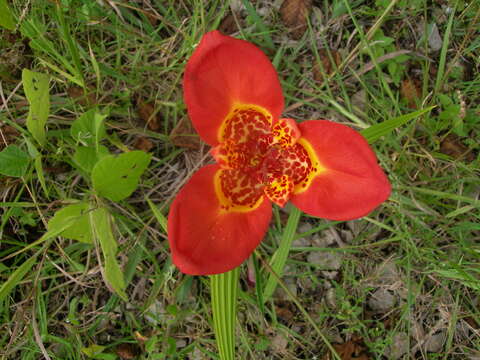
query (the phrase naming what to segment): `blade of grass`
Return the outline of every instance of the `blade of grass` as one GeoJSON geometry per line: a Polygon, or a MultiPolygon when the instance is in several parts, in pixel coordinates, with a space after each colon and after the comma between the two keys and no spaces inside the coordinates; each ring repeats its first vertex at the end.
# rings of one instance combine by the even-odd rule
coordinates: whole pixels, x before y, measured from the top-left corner
{"type": "Polygon", "coordinates": [[[271,37],[269,29],[266,26],[260,16],[259,16],[251,2],[247,0],[242,0],[242,2],[249,16],[252,18],[256,25],[262,33],[262,40],[264,41],[264,45],[272,50],[276,48],[271,37]]]}
{"type": "Polygon", "coordinates": [[[165,217],[150,199],[146,198],[146,200],[153,214],[163,230],[164,230],[165,233],[167,233],[167,224],[168,222],[166,218],[165,217]]]}
{"type": "Polygon", "coordinates": [[[444,72],[445,72],[446,59],[448,48],[449,40],[456,11],[457,6],[459,1],[456,1],[450,16],[445,33],[443,40],[438,69],[436,80],[435,82],[434,93],[437,94],[442,84],[444,72]]]}
{"type": "Polygon", "coordinates": [[[257,296],[257,300],[259,308],[262,314],[265,314],[265,310],[263,296],[263,279],[259,264],[258,263],[258,257],[256,253],[254,253],[252,257],[254,267],[255,275],[255,288],[257,296]]]}
{"type": "Polygon", "coordinates": [[[214,330],[221,360],[235,360],[235,334],[236,312],[236,304],[238,295],[239,267],[229,272],[210,276],[211,288],[211,299],[213,316],[214,330]]]}
{"type": "Polygon", "coordinates": [[[431,111],[435,106],[433,106],[423,109],[388,120],[370,127],[361,131],[361,134],[366,138],[369,143],[373,143],[381,137],[385,135],[394,130],[394,129],[423,114],[431,111]]]}
{"type": "Polygon", "coordinates": [[[63,10],[61,6],[57,3],[56,11],[59,25],[59,33],[61,37],[66,42],[68,50],[73,61],[75,72],[75,78],[79,80],[83,84],[85,84],[83,77],[83,74],[78,47],[78,42],[74,41],[72,37],[69,25],[65,20],[63,10]]]}
{"type": "Polygon", "coordinates": [[[271,268],[276,275],[270,274],[263,293],[263,298],[264,302],[268,301],[274,292],[278,282],[277,278],[281,278],[283,271],[295,234],[301,214],[301,211],[295,207],[292,207],[279,247],[273,256],[270,263],[271,268]]]}
{"type": "Polygon", "coordinates": [[[330,351],[333,356],[336,360],[341,360],[338,354],[333,347],[330,342],[321,331],[316,323],[306,310],[301,304],[297,297],[292,293],[271,266],[261,259],[264,265],[270,273],[280,285],[283,289],[296,305],[305,318],[312,326],[330,351]]]}
{"type": "Polygon", "coordinates": [[[26,261],[19,266],[10,276],[6,282],[0,287],[0,303],[4,300],[13,289],[23,278],[30,270],[36,261],[36,255],[31,257],[26,261]]]}

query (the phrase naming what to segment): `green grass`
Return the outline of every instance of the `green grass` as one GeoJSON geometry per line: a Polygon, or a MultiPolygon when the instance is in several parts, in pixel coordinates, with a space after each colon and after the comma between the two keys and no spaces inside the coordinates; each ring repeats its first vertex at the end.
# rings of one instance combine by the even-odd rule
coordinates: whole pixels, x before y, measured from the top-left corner
{"type": "MultiPolygon", "coordinates": [[[[122,350],[144,359],[218,359],[214,335],[208,278],[184,276],[172,266],[168,249],[165,221],[171,200],[187,178],[206,161],[206,147],[196,152],[175,145],[168,135],[186,114],[181,83],[184,65],[204,32],[217,28],[230,10],[230,3],[212,0],[128,2],[66,1],[9,1],[17,30],[0,29],[0,150],[13,143],[34,159],[21,177],[0,176],[0,359],[119,359],[122,350]],[[89,172],[78,168],[74,155],[79,146],[105,147],[112,154],[134,149],[138,137],[146,137],[152,143],[151,160],[134,194],[116,202],[95,196],[89,172]],[[105,274],[104,242],[98,238],[96,246],[47,233],[47,224],[56,212],[75,201],[84,201],[108,212],[118,249],[116,260],[123,272],[127,301],[122,300],[105,282],[115,271],[105,274]],[[23,68],[50,75],[50,108],[45,143],[38,143],[27,130],[28,103],[21,82],[23,68]],[[105,115],[106,135],[93,143],[71,136],[72,123],[93,107],[105,115]],[[139,103],[153,103],[158,129],[152,130],[139,116],[139,103]]],[[[374,360],[391,353],[393,340],[405,335],[412,359],[465,359],[478,354],[480,321],[478,306],[480,291],[480,179],[480,71],[480,5],[474,1],[428,2],[424,0],[388,2],[384,1],[315,1],[306,33],[298,40],[293,41],[271,1],[250,2],[232,2],[233,9],[243,4],[235,16],[240,29],[233,35],[253,42],[266,52],[277,68],[287,102],[284,115],[299,120],[329,118],[360,130],[396,118],[392,132],[378,137],[372,145],[394,188],[390,199],[368,217],[350,222],[330,222],[301,214],[297,224],[295,210],[275,208],[273,225],[253,259],[241,267],[236,333],[237,359],[323,359],[333,346],[339,353],[350,343],[374,360]],[[321,57],[321,48],[339,51],[342,61],[324,81],[314,80],[313,68],[321,57]],[[280,285],[274,293],[272,288],[278,280],[268,264],[278,248],[287,256],[280,285]],[[380,288],[394,297],[394,304],[383,311],[372,309],[372,297],[380,288]],[[414,110],[401,88],[405,79],[416,79],[419,93],[414,110]],[[442,42],[439,51],[432,52],[424,32],[436,22],[442,42]],[[332,270],[313,260],[333,253],[341,266],[332,270]],[[430,106],[434,109],[403,122],[401,116],[430,106]],[[445,336],[435,350],[431,344],[433,335],[445,336]],[[400,50],[411,52],[381,61],[382,57],[400,50]]],[[[74,219],[62,223],[67,228],[74,219]]]]}

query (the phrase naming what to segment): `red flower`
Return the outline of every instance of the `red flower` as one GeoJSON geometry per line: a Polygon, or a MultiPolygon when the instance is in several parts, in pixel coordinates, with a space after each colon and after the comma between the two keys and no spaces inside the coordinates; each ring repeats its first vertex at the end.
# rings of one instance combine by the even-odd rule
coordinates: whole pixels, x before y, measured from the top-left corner
{"type": "Polygon", "coordinates": [[[281,87],[275,70],[267,57],[253,44],[212,31],[205,35],[189,60],[184,75],[184,97],[190,117],[201,138],[214,148],[210,151],[218,163],[201,168],[180,191],[171,207],[168,220],[168,236],[174,262],[183,273],[199,275],[222,273],[239,266],[253,251],[263,239],[271,219],[271,201],[282,206],[289,200],[303,211],[311,215],[334,220],[347,220],[363,217],[388,198],[391,187],[376,158],[366,141],[360,134],[346,126],[325,120],[311,120],[297,124],[293,119],[281,119],[284,102],[281,87]]]}

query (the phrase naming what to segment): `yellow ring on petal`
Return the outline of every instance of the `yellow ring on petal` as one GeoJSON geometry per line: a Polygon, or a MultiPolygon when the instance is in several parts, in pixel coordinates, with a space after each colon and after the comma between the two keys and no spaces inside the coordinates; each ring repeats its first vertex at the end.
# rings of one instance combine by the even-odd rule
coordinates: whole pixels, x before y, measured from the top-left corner
{"type": "Polygon", "coordinates": [[[310,143],[305,139],[305,138],[301,137],[297,140],[297,144],[301,145],[305,150],[307,152],[308,156],[311,161],[311,170],[303,181],[295,185],[293,193],[295,194],[299,194],[307,190],[311,184],[314,178],[328,170],[320,162],[316,154],[314,149],[310,143]]]}
{"type": "Polygon", "coordinates": [[[264,199],[262,188],[261,186],[254,184],[255,179],[251,179],[246,175],[234,169],[221,169],[216,172],[214,178],[214,189],[220,204],[222,212],[248,212],[256,209],[260,206],[264,199]]]}
{"type": "Polygon", "coordinates": [[[259,105],[235,103],[229,113],[225,118],[220,127],[218,133],[218,141],[221,143],[227,140],[233,140],[236,142],[243,142],[247,140],[249,134],[254,130],[269,132],[273,123],[273,118],[269,111],[259,105]],[[244,126],[240,126],[248,124],[251,127],[244,126]],[[239,133],[243,131],[245,133],[239,133]]]}

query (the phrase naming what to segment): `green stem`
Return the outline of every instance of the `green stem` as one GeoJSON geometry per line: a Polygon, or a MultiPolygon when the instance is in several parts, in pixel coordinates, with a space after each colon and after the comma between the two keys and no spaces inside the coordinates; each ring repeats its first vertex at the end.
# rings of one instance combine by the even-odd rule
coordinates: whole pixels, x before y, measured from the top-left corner
{"type": "Polygon", "coordinates": [[[236,313],[236,306],[238,294],[239,270],[239,266],[229,272],[210,276],[211,288],[211,299],[213,316],[214,330],[221,360],[234,360],[235,356],[235,335],[236,313]]]}

